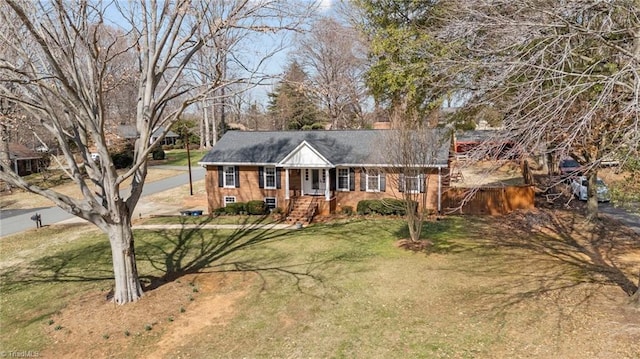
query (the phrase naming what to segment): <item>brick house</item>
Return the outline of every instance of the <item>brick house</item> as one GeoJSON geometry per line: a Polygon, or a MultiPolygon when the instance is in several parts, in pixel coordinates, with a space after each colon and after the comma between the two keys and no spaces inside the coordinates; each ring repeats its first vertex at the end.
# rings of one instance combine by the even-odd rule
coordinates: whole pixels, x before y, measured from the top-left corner
{"type": "Polygon", "coordinates": [[[347,130],[343,131],[296,131],[262,132],[232,131],[226,133],[198,164],[206,168],[206,187],[209,211],[225,206],[230,203],[262,200],[271,208],[279,207],[288,213],[299,207],[314,206],[315,213],[324,215],[340,211],[347,206],[355,209],[359,201],[365,199],[400,198],[399,192],[405,190],[427,192],[428,210],[439,211],[444,180],[448,180],[450,140],[442,133],[443,140],[437,147],[434,158],[430,158],[427,163],[412,170],[413,175],[404,177],[394,170],[395,166],[385,159],[384,148],[386,136],[391,130],[347,130]]]}

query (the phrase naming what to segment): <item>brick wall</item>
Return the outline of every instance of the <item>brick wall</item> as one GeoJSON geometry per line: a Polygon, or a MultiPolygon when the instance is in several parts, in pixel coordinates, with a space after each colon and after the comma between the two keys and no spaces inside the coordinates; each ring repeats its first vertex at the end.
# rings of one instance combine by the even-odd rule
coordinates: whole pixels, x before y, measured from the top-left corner
{"type": "MultiPolygon", "coordinates": [[[[251,200],[262,200],[266,197],[275,197],[277,201],[277,206],[284,209],[289,205],[285,199],[285,171],[281,171],[281,189],[267,189],[259,188],[259,175],[257,166],[250,166],[240,167],[239,172],[240,187],[236,188],[226,188],[218,186],[218,166],[208,166],[206,174],[206,184],[209,212],[224,206],[224,196],[236,196],[236,202],[247,202],[251,200]]],[[[355,191],[332,191],[332,199],[328,203],[323,197],[319,200],[320,214],[326,215],[333,211],[340,212],[344,207],[349,206],[356,210],[358,202],[362,200],[389,198],[403,198],[397,187],[397,174],[390,173],[386,174],[386,192],[372,192],[360,191],[360,180],[363,173],[359,168],[355,170],[355,191]]],[[[437,210],[438,173],[436,169],[427,174],[427,210],[437,210]]],[[[301,170],[289,170],[289,182],[290,198],[299,195],[301,188],[301,170]]]]}

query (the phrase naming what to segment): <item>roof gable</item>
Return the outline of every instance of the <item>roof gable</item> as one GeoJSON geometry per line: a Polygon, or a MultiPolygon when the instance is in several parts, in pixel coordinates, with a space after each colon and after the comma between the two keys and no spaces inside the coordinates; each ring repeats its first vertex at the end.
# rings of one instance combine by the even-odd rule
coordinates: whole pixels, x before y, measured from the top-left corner
{"type": "Polygon", "coordinates": [[[296,168],[311,167],[331,167],[334,165],[330,162],[312,146],[307,141],[303,140],[299,145],[282,160],[278,164],[279,166],[296,168]]]}

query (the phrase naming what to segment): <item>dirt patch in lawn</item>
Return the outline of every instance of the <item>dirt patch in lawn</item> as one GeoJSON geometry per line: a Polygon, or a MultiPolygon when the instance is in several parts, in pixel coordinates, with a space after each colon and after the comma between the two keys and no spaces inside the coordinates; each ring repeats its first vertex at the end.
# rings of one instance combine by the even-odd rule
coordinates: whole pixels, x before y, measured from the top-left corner
{"type": "Polygon", "coordinates": [[[188,275],[148,292],[137,302],[122,306],[118,306],[107,300],[107,291],[90,292],[71,304],[48,322],[44,324],[44,329],[51,338],[52,345],[40,354],[44,357],[105,358],[133,357],[140,358],[161,358],[193,335],[199,334],[207,328],[224,326],[235,313],[234,305],[245,296],[253,280],[252,275],[232,273],[205,273],[207,274],[188,275]]]}

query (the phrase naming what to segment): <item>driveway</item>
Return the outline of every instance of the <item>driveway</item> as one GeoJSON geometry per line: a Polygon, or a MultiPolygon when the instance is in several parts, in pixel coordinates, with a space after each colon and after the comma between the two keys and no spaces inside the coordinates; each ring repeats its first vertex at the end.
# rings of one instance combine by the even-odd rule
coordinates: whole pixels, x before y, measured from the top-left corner
{"type": "Polygon", "coordinates": [[[599,205],[599,211],[604,214],[622,223],[640,235],[640,215],[631,212],[619,207],[615,207],[609,203],[604,203],[599,205]]]}

